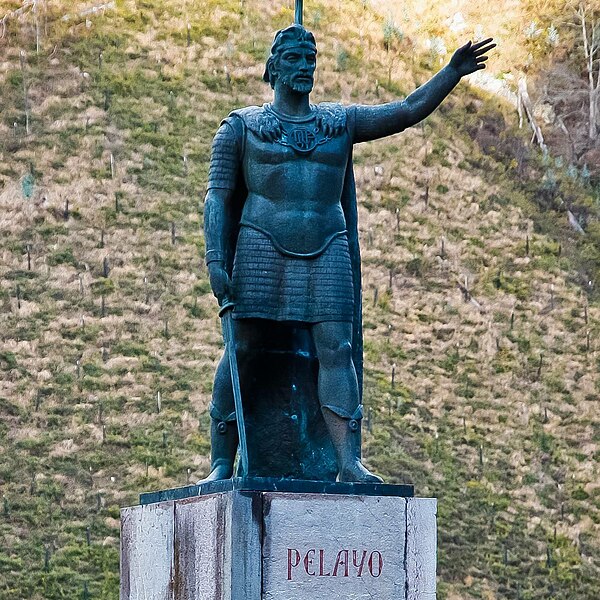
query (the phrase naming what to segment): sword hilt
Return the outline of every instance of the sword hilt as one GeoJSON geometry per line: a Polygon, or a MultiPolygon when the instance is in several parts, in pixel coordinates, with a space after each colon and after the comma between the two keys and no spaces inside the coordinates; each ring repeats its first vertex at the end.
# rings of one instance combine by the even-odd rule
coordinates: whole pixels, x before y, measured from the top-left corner
{"type": "Polygon", "coordinates": [[[221,318],[229,311],[234,309],[235,305],[235,303],[230,299],[226,297],[223,299],[223,303],[220,308],[219,315],[221,318]]]}

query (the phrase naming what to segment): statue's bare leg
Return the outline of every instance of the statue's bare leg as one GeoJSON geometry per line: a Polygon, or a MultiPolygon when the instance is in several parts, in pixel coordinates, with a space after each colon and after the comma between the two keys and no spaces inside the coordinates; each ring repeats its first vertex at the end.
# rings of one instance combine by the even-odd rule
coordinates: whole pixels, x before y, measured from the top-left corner
{"type": "Polygon", "coordinates": [[[356,373],[352,358],[352,324],[348,322],[323,322],[312,325],[312,334],[319,362],[318,392],[324,418],[335,449],[338,465],[338,480],[348,482],[379,483],[381,479],[367,470],[361,462],[361,438],[360,429],[362,412],[359,401],[359,391],[356,373]]]}
{"type": "MultiPolygon", "coordinates": [[[[212,400],[210,407],[211,425],[211,472],[206,478],[198,482],[199,484],[211,481],[231,478],[233,474],[235,458],[239,441],[230,368],[228,355],[225,350],[216,370],[213,387],[212,400]]],[[[237,352],[236,352],[241,381],[243,381],[249,352],[256,344],[258,339],[263,335],[264,325],[257,324],[249,320],[233,320],[237,352]]]]}
{"type": "Polygon", "coordinates": [[[238,444],[238,435],[229,362],[227,351],[225,351],[216,370],[214,379],[212,401],[210,406],[211,426],[211,470],[209,475],[198,483],[231,478],[233,474],[234,463],[238,444]]]}

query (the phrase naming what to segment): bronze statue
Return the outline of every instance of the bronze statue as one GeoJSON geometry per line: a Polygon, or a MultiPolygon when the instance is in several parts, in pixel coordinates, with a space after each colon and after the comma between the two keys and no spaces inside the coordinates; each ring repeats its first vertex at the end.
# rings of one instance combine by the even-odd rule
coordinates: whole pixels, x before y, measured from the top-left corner
{"type": "MultiPolygon", "coordinates": [[[[490,39],[462,46],[436,76],[403,100],[375,106],[344,106],[332,103],[310,104],[317,55],[315,37],[301,25],[301,2],[294,24],[276,34],[263,78],[274,90],[273,102],[260,107],[254,106],[234,111],[223,122],[214,138],[205,208],[206,259],[212,290],[229,318],[226,333],[227,349],[216,371],[211,409],[212,470],[206,481],[231,478],[239,441],[238,430],[243,424],[233,394],[253,378],[244,359],[270,335],[271,327],[302,329],[308,333],[318,361],[316,388],[324,422],[335,452],[337,479],[347,482],[381,482],[361,464],[362,372],[361,287],[356,198],[352,164],[352,145],[396,134],[426,118],[465,76],[485,67],[486,53],[495,46],[490,39]]],[[[244,431],[241,473],[250,473],[244,431]]]]}

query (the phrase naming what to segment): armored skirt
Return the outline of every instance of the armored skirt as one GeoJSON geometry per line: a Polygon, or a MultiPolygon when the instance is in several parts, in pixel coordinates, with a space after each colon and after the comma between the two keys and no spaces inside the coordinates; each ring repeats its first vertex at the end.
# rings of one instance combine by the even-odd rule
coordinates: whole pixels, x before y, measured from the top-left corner
{"type": "Polygon", "coordinates": [[[280,252],[266,234],[248,226],[241,226],[238,239],[232,277],[236,305],[233,315],[235,319],[252,318],[261,318],[279,321],[292,321],[314,323],[329,321],[353,321],[353,275],[347,237],[345,233],[334,238],[321,254],[309,258],[290,256],[280,252]]]}

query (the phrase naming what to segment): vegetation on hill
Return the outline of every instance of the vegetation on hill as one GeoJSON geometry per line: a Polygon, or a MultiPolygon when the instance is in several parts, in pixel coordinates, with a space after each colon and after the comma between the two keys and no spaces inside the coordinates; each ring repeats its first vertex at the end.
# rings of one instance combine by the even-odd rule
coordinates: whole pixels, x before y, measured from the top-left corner
{"type": "MultiPolygon", "coordinates": [[[[268,101],[271,90],[259,80],[273,31],[292,22],[292,3],[251,0],[118,0],[90,12],[91,2],[3,2],[0,46],[0,307],[0,597],[13,599],[118,598],[119,506],[135,503],[139,491],[183,485],[208,472],[208,402],[221,341],[217,310],[203,265],[202,204],[211,139],[221,118],[235,107],[268,101]]],[[[356,163],[364,269],[366,462],[392,482],[414,482],[419,494],[439,497],[440,599],[595,600],[600,572],[600,419],[598,415],[600,310],[596,293],[600,270],[600,230],[595,180],[539,154],[509,106],[463,84],[432,118],[397,137],[357,147],[356,163]]],[[[375,103],[405,95],[440,66],[437,54],[420,51],[417,42],[365,2],[347,0],[337,3],[307,2],[306,22],[320,41],[315,100],[375,103]]]]}

